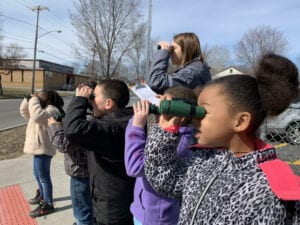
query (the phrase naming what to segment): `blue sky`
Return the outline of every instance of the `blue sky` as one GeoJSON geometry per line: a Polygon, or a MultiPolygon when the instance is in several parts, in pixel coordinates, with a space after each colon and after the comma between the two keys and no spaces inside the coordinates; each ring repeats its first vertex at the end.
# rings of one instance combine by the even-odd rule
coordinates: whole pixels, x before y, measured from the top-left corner
{"type": "MultiPolygon", "coordinates": [[[[237,42],[248,29],[256,27],[258,25],[269,25],[282,31],[289,43],[289,50],[285,55],[300,66],[300,27],[299,23],[300,19],[300,0],[250,0],[246,1],[236,0],[187,0],[183,1],[165,0],[152,0],[152,30],[151,35],[152,39],[160,40],[171,41],[174,34],[182,32],[195,32],[199,37],[203,47],[206,43],[210,46],[217,45],[223,45],[232,50],[237,42]]],[[[76,37],[73,32],[73,28],[70,23],[68,11],[72,9],[72,0],[1,0],[0,5],[0,11],[4,16],[0,18],[2,26],[5,45],[6,43],[16,42],[27,49],[28,57],[32,58],[33,53],[36,13],[29,8],[39,5],[48,7],[50,11],[41,11],[40,16],[39,25],[42,29],[40,35],[48,31],[57,30],[62,30],[61,34],[53,32],[39,38],[38,43],[38,50],[45,52],[37,52],[37,58],[56,62],[62,64],[69,64],[77,60],[71,48],[76,42],[76,37]]],[[[147,0],[140,0],[145,4],[142,12],[147,20],[148,11],[147,0]]]]}

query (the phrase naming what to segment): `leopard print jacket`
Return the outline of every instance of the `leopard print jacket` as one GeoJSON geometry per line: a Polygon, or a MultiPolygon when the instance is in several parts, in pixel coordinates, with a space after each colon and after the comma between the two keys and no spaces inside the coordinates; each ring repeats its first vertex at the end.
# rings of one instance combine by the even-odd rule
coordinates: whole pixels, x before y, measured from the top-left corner
{"type": "Polygon", "coordinates": [[[182,199],[182,205],[180,215],[179,225],[199,224],[204,225],[217,225],[221,224],[232,225],[248,225],[256,224],[267,225],[300,224],[300,205],[298,201],[295,201],[291,219],[287,216],[288,213],[286,209],[287,202],[279,199],[271,190],[265,175],[258,166],[258,163],[277,158],[274,148],[268,148],[249,153],[241,157],[236,157],[228,151],[220,149],[197,149],[192,157],[185,159],[178,159],[176,156],[176,148],[179,138],[177,135],[163,130],[154,124],[148,136],[145,152],[145,172],[148,179],[155,190],[161,194],[169,197],[182,199]]]}

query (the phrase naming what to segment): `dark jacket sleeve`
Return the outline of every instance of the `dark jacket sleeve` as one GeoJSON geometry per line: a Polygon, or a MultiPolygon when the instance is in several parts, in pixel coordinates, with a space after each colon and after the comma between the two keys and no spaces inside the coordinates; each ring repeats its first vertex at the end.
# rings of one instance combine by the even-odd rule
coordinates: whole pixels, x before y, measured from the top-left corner
{"type": "Polygon", "coordinates": [[[86,119],[88,104],[88,100],[83,97],[74,97],[70,103],[65,115],[64,122],[64,131],[65,135],[70,142],[74,144],[88,148],[94,149],[98,147],[96,139],[97,140],[99,132],[101,132],[100,128],[93,123],[93,122],[86,119]]]}

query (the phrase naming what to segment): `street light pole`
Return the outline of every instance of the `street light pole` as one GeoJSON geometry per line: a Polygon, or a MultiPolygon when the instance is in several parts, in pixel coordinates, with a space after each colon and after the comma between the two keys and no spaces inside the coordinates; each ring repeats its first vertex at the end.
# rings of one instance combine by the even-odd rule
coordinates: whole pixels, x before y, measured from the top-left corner
{"type": "Polygon", "coordinates": [[[40,10],[48,10],[48,8],[46,7],[38,6],[34,8],[31,9],[34,11],[36,10],[37,12],[36,27],[35,34],[34,51],[33,65],[32,76],[32,86],[31,91],[32,95],[34,93],[35,79],[36,62],[36,54],[37,48],[38,32],[39,15],[40,10]]]}
{"type": "Polygon", "coordinates": [[[148,14],[147,31],[147,48],[146,71],[146,80],[148,80],[150,65],[150,56],[151,40],[151,35],[152,19],[152,0],[148,0],[148,14]]]}

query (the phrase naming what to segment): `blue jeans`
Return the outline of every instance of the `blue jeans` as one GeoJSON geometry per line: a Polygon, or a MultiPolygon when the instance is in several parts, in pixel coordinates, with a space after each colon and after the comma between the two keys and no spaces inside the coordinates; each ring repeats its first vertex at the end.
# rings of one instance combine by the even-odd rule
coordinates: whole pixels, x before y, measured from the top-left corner
{"type": "Polygon", "coordinates": [[[75,177],[71,176],[70,185],[70,190],[73,209],[73,213],[76,220],[76,225],[92,225],[93,223],[93,212],[92,199],[90,195],[89,180],[89,178],[83,178],[75,177]]]}
{"type": "Polygon", "coordinates": [[[53,190],[52,183],[50,175],[50,168],[52,156],[47,155],[43,154],[44,155],[34,155],[33,160],[33,172],[38,184],[39,189],[42,197],[46,203],[51,204],[53,203],[53,190]]]}

